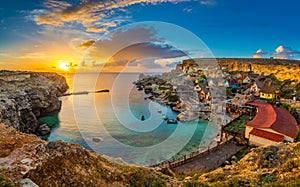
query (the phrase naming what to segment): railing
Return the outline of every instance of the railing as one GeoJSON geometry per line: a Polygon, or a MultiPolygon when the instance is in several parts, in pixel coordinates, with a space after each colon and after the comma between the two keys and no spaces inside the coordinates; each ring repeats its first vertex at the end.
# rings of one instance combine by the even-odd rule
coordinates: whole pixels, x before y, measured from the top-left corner
{"type": "Polygon", "coordinates": [[[179,166],[183,165],[190,162],[207,155],[211,152],[212,152],[216,151],[225,146],[229,144],[233,141],[233,137],[227,140],[228,141],[223,142],[212,148],[208,148],[204,150],[200,150],[195,152],[190,153],[189,155],[185,156],[179,160],[167,161],[165,161],[161,163],[154,165],[150,166],[150,167],[171,168],[175,168],[179,166]]]}

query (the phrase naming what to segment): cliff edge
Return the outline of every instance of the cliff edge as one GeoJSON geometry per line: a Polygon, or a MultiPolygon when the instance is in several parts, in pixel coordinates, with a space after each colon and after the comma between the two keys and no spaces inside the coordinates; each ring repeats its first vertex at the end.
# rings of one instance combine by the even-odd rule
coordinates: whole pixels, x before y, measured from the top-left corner
{"type": "Polygon", "coordinates": [[[37,127],[38,129],[37,117],[61,109],[61,102],[59,98],[68,88],[65,77],[62,76],[55,73],[38,73],[34,72],[12,71],[1,70],[0,73],[0,122],[12,127],[19,131],[27,133],[36,133],[37,127]]]}

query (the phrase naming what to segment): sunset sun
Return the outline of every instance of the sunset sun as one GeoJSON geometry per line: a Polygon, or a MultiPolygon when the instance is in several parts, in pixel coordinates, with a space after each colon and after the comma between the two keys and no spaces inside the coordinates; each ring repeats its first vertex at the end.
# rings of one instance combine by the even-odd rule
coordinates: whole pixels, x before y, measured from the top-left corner
{"type": "Polygon", "coordinates": [[[58,67],[60,69],[65,71],[69,71],[70,69],[70,68],[69,64],[65,62],[61,62],[58,67]]]}

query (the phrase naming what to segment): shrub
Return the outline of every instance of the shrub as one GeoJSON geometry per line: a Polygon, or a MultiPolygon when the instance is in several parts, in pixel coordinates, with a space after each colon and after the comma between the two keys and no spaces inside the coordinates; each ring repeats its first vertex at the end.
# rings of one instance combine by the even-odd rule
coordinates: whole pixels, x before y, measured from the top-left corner
{"type": "Polygon", "coordinates": [[[13,187],[14,186],[12,182],[5,180],[3,176],[0,175],[0,187],[13,187]]]}

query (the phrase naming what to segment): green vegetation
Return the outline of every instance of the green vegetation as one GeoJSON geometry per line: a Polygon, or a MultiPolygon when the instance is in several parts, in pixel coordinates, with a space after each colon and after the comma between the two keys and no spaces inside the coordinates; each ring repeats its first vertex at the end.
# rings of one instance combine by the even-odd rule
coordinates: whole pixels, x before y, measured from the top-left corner
{"type": "Polygon", "coordinates": [[[14,186],[13,183],[5,179],[4,178],[1,174],[0,176],[0,187],[13,187],[14,186]]]}
{"type": "Polygon", "coordinates": [[[166,185],[162,178],[152,176],[146,173],[145,172],[144,170],[136,169],[131,172],[128,177],[129,177],[129,186],[132,187],[165,187],[166,185]]]}
{"type": "Polygon", "coordinates": [[[268,186],[270,184],[275,183],[273,182],[277,181],[276,177],[270,174],[263,174],[265,175],[261,175],[260,178],[260,182],[262,186],[268,186]]]}
{"type": "Polygon", "coordinates": [[[250,149],[248,148],[246,148],[241,150],[235,155],[237,159],[235,160],[237,161],[241,160],[244,156],[250,152],[250,149]]]}
{"type": "Polygon", "coordinates": [[[168,100],[171,102],[177,102],[179,99],[180,98],[176,95],[173,95],[169,96],[168,100]]]}
{"type": "Polygon", "coordinates": [[[249,121],[249,116],[245,115],[242,116],[238,119],[230,124],[230,125],[225,128],[225,132],[226,131],[230,133],[236,134],[238,133],[245,128],[245,124],[249,121]]]}

